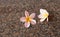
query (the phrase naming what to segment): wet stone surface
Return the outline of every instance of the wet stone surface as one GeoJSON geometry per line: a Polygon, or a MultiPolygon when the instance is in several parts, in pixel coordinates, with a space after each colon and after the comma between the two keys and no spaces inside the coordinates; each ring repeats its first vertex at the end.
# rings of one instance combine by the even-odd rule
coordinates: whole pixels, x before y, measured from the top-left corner
{"type": "Polygon", "coordinates": [[[0,0],[0,37],[60,37],[60,0],[0,0]],[[42,24],[40,23],[38,23],[38,19],[39,20],[36,16],[35,18],[37,21],[37,24],[33,26],[32,24],[29,28],[25,28],[23,23],[20,22],[20,17],[24,16],[24,11],[27,10],[30,14],[34,12],[37,14],[35,15],[39,15],[39,9],[42,8],[46,9],[49,13],[50,14],[49,16],[49,20],[48,24],[45,20],[42,24]]]}

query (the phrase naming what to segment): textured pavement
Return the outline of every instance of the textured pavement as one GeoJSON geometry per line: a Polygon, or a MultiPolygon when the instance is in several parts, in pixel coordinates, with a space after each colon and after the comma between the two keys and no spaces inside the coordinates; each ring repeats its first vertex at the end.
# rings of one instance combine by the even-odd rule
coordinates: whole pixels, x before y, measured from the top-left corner
{"type": "Polygon", "coordinates": [[[0,37],[60,37],[60,0],[0,0],[0,37]],[[40,23],[38,23],[39,21],[40,20],[36,17],[34,18],[38,21],[37,22],[37,24],[33,26],[32,24],[29,28],[25,28],[23,23],[20,22],[20,17],[24,16],[24,11],[27,10],[30,14],[34,12],[35,12],[37,17],[38,14],[39,16],[39,9],[41,8],[46,9],[49,13],[50,14],[49,16],[49,20],[48,24],[45,20],[42,24],[40,23]]]}

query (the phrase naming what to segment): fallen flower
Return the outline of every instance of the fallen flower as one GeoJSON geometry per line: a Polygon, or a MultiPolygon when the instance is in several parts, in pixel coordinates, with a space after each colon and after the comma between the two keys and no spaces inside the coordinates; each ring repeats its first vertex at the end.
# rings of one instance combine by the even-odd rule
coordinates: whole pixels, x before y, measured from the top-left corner
{"type": "Polygon", "coordinates": [[[26,23],[24,24],[27,29],[30,25],[31,22],[32,25],[36,24],[36,20],[32,19],[35,17],[35,13],[32,13],[29,17],[29,15],[28,11],[25,11],[25,17],[21,17],[20,20],[20,21],[26,23]]]}
{"type": "Polygon", "coordinates": [[[43,22],[46,18],[48,23],[48,19],[49,13],[46,11],[48,10],[42,9],[40,9],[40,15],[38,15],[38,18],[40,18],[40,22],[43,22]]]}

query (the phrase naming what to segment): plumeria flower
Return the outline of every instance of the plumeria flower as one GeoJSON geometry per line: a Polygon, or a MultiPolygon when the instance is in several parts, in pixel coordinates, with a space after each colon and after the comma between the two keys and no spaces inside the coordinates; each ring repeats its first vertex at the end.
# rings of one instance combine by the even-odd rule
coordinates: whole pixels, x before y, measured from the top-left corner
{"type": "Polygon", "coordinates": [[[43,22],[46,18],[48,23],[48,19],[49,13],[46,11],[48,10],[42,9],[40,9],[40,15],[38,15],[38,18],[40,18],[40,22],[43,22]]]}
{"type": "Polygon", "coordinates": [[[25,11],[25,17],[21,17],[20,20],[22,23],[23,21],[25,26],[27,29],[30,25],[31,22],[32,25],[36,24],[36,20],[32,19],[35,17],[35,13],[32,13],[29,17],[29,15],[28,11],[25,11]]]}

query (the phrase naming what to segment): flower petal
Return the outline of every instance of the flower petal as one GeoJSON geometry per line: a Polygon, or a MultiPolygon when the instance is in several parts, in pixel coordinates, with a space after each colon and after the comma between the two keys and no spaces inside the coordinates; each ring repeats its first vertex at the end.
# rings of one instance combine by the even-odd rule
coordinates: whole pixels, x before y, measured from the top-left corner
{"type": "Polygon", "coordinates": [[[42,14],[47,13],[48,14],[47,10],[43,9],[40,9],[40,13],[42,14]]]}
{"type": "Polygon", "coordinates": [[[28,11],[25,11],[25,15],[26,17],[30,15],[29,14],[28,11]]]}
{"type": "Polygon", "coordinates": [[[48,21],[48,16],[47,18],[47,23],[48,21]]]}
{"type": "Polygon", "coordinates": [[[25,22],[25,24],[24,24],[27,29],[30,25],[30,22],[25,22]]]}
{"type": "Polygon", "coordinates": [[[37,16],[39,17],[37,18],[43,18],[43,15],[41,14],[37,16]]]}
{"type": "Polygon", "coordinates": [[[42,22],[47,18],[42,18],[44,19],[40,19],[40,22],[42,22]]]}
{"type": "Polygon", "coordinates": [[[31,23],[32,25],[36,24],[36,20],[33,20],[32,18],[31,23]]]}
{"type": "Polygon", "coordinates": [[[20,20],[21,22],[25,22],[25,17],[21,17],[20,20]]]}
{"type": "Polygon", "coordinates": [[[32,18],[36,17],[35,16],[35,13],[33,13],[29,16],[32,18]]]}

